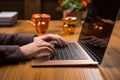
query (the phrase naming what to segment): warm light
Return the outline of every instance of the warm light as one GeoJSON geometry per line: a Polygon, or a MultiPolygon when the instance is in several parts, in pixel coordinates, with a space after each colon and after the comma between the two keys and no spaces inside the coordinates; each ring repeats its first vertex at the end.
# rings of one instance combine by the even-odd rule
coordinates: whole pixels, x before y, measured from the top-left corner
{"type": "Polygon", "coordinates": [[[96,29],[99,27],[97,25],[93,27],[96,29]]]}
{"type": "Polygon", "coordinates": [[[45,22],[41,22],[41,24],[45,25],[45,22]]]}
{"type": "Polygon", "coordinates": [[[102,30],[104,28],[101,26],[100,25],[99,30],[102,30]]]}

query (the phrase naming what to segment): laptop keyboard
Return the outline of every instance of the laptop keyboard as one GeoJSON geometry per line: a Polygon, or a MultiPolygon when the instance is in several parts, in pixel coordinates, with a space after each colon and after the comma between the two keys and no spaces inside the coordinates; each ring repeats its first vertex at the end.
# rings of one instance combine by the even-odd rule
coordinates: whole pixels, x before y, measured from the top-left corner
{"type": "Polygon", "coordinates": [[[55,55],[50,58],[52,60],[82,60],[87,59],[85,57],[75,43],[67,43],[69,44],[65,47],[64,48],[62,47],[57,46],[55,47],[56,51],[55,55]]]}

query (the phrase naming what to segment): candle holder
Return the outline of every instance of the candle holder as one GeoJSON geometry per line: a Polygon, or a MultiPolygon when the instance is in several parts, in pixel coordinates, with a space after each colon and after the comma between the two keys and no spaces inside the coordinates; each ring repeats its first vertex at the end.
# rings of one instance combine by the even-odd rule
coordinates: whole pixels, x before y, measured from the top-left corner
{"type": "Polygon", "coordinates": [[[65,33],[66,34],[74,34],[76,26],[77,21],[77,17],[66,17],[62,19],[63,21],[63,30],[65,33]]]}
{"type": "Polygon", "coordinates": [[[47,29],[48,29],[49,23],[50,18],[51,18],[49,14],[33,14],[32,17],[32,24],[35,28],[39,36],[41,33],[46,33],[47,29]]]}

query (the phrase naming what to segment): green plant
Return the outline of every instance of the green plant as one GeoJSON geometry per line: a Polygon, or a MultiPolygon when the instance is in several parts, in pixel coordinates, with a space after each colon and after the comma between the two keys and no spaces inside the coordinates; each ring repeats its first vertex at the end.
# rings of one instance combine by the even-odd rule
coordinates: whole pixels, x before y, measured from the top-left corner
{"type": "Polygon", "coordinates": [[[87,7],[87,1],[85,0],[62,0],[62,1],[58,7],[56,9],[57,11],[61,11],[68,10],[72,12],[73,11],[78,11],[76,12],[83,10],[87,7]]]}

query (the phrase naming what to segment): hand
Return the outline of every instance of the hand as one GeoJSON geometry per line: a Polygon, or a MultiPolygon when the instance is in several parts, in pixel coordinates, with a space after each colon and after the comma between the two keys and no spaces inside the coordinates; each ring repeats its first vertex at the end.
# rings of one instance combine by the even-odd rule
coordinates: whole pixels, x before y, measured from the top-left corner
{"type": "Polygon", "coordinates": [[[42,40],[39,40],[39,42],[33,42],[20,47],[21,50],[25,59],[29,59],[37,56],[42,53],[46,53],[45,52],[48,54],[49,53],[50,54],[54,54],[55,53],[55,49],[54,49],[53,45],[52,45],[49,43],[42,40]]]}
{"type": "Polygon", "coordinates": [[[48,42],[55,41],[55,45],[56,44],[62,47],[63,47],[67,45],[67,43],[62,37],[58,35],[49,34],[47,35],[42,36],[38,37],[35,37],[34,40],[35,42],[39,42],[39,40],[43,40],[48,42]]]}
{"type": "Polygon", "coordinates": [[[107,42],[102,39],[98,38],[94,36],[84,36],[86,37],[82,37],[82,40],[86,42],[84,43],[88,43],[90,45],[98,46],[102,47],[106,47],[107,43],[107,42]]]}

